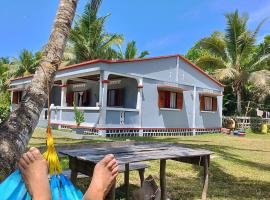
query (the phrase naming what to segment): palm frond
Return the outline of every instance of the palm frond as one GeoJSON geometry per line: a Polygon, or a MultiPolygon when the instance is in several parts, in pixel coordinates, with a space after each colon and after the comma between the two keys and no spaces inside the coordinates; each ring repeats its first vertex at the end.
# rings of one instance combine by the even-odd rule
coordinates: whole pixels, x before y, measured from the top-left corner
{"type": "Polygon", "coordinates": [[[220,57],[221,57],[225,60],[228,60],[227,55],[225,51],[226,51],[226,46],[225,41],[215,35],[213,35],[210,37],[204,38],[198,42],[195,46],[195,48],[200,48],[204,49],[208,51],[213,55],[220,57]]]}
{"type": "Polygon", "coordinates": [[[239,72],[235,69],[231,67],[225,67],[227,68],[218,69],[214,71],[213,76],[218,80],[223,81],[228,80],[232,80],[239,76],[239,72]]]}
{"type": "Polygon", "coordinates": [[[210,67],[216,69],[220,68],[224,68],[226,67],[226,63],[222,58],[218,57],[208,54],[209,55],[204,55],[199,58],[195,61],[195,64],[204,69],[206,69],[210,67]]]}

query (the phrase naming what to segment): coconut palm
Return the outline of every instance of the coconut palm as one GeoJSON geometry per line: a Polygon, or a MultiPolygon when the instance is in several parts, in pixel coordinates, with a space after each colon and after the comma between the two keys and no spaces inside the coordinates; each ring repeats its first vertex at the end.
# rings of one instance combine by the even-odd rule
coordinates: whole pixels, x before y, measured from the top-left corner
{"type": "Polygon", "coordinates": [[[119,50],[118,55],[118,59],[130,59],[139,58],[143,58],[148,55],[149,55],[149,52],[147,51],[143,51],[139,54],[138,55],[138,50],[136,46],[136,42],[134,40],[130,42],[128,42],[124,53],[122,50],[121,45],[118,45],[119,50]]]}
{"type": "Polygon", "coordinates": [[[118,34],[107,33],[105,30],[105,23],[109,16],[109,14],[105,16],[98,17],[97,14],[102,0],[93,0],[87,4],[85,8],[84,13],[75,20],[75,24],[71,31],[68,42],[68,46],[65,52],[64,59],[64,64],[70,64],[77,63],[88,60],[99,59],[113,59],[117,57],[117,52],[111,46],[119,44],[123,42],[123,36],[118,34]]]}
{"type": "MultiPolygon", "coordinates": [[[[258,79],[267,84],[267,81],[262,81],[269,76],[261,76],[267,72],[265,71],[261,71],[267,64],[270,59],[270,55],[269,52],[255,51],[256,47],[256,38],[259,31],[265,20],[260,23],[254,31],[248,30],[247,26],[248,16],[246,15],[239,16],[238,10],[234,12],[226,14],[227,26],[225,30],[225,34],[215,33],[208,37],[201,39],[195,46],[195,48],[206,49],[207,53],[198,58],[195,62],[198,65],[203,68],[211,67],[213,70],[212,74],[219,80],[231,84],[233,91],[237,98],[237,111],[241,114],[241,100],[244,84],[249,82],[254,83],[254,86],[261,87],[256,82],[258,79]]],[[[264,91],[268,92],[269,85],[265,84],[264,86],[267,86],[264,91]]]]}
{"type": "Polygon", "coordinates": [[[14,76],[17,77],[23,76],[35,73],[35,71],[40,62],[42,55],[41,51],[34,54],[32,52],[25,49],[23,49],[20,53],[18,57],[19,58],[14,58],[12,62],[13,68],[10,70],[13,70],[14,72],[14,66],[15,68],[15,69],[14,76]]]}
{"type": "Polygon", "coordinates": [[[16,109],[14,109],[6,120],[0,124],[0,181],[13,171],[17,168],[17,162],[25,151],[28,143],[37,124],[42,110],[47,101],[49,89],[47,88],[52,88],[52,83],[53,85],[55,75],[61,61],[66,44],[67,39],[75,13],[76,5],[77,7],[78,0],[60,0],[58,10],[55,18],[54,23],[49,40],[45,48],[44,47],[42,58],[34,76],[33,77],[31,82],[27,88],[22,100],[16,109]]]}

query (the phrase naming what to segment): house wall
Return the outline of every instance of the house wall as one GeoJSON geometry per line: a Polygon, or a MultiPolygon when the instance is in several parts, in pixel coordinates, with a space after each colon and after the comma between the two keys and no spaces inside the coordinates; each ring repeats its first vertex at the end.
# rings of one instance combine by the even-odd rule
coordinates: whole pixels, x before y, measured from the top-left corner
{"type": "MultiPolygon", "coordinates": [[[[147,128],[193,128],[193,90],[185,91],[183,93],[183,110],[167,110],[159,109],[158,104],[158,95],[157,86],[164,83],[154,80],[148,79],[144,79],[143,82],[144,88],[143,88],[142,111],[142,127],[147,128]]],[[[200,112],[200,101],[198,91],[196,94],[195,120],[195,128],[217,128],[221,127],[222,107],[222,96],[218,97],[218,112],[200,112]]]]}
{"type": "Polygon", "coordinates": [[[142,105],[142,127],[149,128],[155,127],[158,128],[186,128],[192,126],[192,96],[190,92],[184,92],[183,95],[184,100],[183,103],[183,110],[165,110],[159,109],[158,104],[158,92],[157,87],[159,84],[163,84],[163,82],[153,80],[149,79],[144,79],[143,82],[144,88],[143,86],[142,105]]]}
{"type": "Polygon", "coordinates": [[[99,67],[103,70],[110,71],[118,73],[133,74],[138,76],[156,79],[169,82],[175,82],[176,80],[176,59],[177,58],[174,57],[170,58],[166,58],[162,59],[152,60],[133,62],[116,63],[112,64],[103,64],[99,67]]]}
{"type": "Polygon", "coordinates": [[[219,86],[213,81],[211,80],[203,74],[189,64],[180,59],[179,60],[179,66],[178,81],[180,84],[191,85],[202,88],[215,90],[219,91],[223,91],[223,88],[219,86]]]}

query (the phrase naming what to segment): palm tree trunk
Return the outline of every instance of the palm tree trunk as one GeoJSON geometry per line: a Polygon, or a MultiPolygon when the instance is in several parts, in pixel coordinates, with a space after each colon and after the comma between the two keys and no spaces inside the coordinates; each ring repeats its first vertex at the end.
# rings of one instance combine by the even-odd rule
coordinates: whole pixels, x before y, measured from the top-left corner
{"type": "Polygon", "coordinates": [[[237,97],[237,110],[238,114],[241,114],[242,110],[241,103],[241,89],[238,89],[236,93],[237,97]]]}
{"type": "Polygon", "coordinates": [[[12,172],[16,168],[17,162],[26,149],[26,147],[38,122],[40,114],[44,106],[48,96],[47,81],[49,82],[49,86],[51,87],[54,80],[55,74],[61,61],[65,47],[67,38],[70,31],[78,0],[60,0],[60,2],[54,23],[50,37],[42,57],[41,62],[32,80],[32,82],[26,90],[26,92],[19,107],[12,112],[6,121],[1,124],[0,131],[0,180],[4,178],[12,172]]]}

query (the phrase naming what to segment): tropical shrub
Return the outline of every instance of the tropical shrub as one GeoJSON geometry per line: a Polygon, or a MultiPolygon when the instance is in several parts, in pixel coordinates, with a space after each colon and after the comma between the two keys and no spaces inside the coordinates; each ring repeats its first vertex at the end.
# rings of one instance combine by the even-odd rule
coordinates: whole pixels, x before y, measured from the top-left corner
{"type": "Polygon", "coordinates": [[[76,105],[74,104],[73,103],[74,107],[74,111],[75,117],[74,118],[76,122],[77,126],[80,126],[81,123],[85,122],[84,113],[78,109],[76,105]]]}

